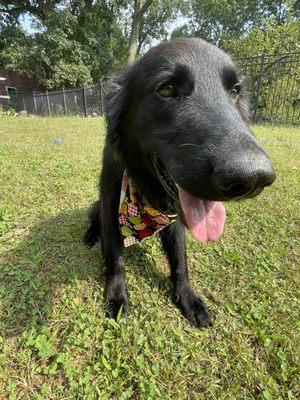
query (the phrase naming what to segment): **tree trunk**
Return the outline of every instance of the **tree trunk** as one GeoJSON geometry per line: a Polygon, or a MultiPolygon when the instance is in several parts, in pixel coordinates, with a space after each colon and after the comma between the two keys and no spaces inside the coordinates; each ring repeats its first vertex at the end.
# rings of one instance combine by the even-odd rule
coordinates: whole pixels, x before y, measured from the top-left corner
{"type": "Polygon", "coordinates": [[[132,64],[135,60],[137,52],[139,35],[142,22],[143,16],[153,1],[154,0],[134,0],[134,11],[132,19],[131,31],[129,43],[128,54],[126,59],[125,64],[128,65],[132,64]]]}
{"type": "Polygon", "coordinates": [[[135,59],[137,52],[137,46],[140,28],[141,26],[142,17],[140,13],[138,12],[134,12],[132,20],[131,32],[130,37],[129,43],[128,54],[126,60],[126,65],[129,65],[133,63],[135,59]]]}

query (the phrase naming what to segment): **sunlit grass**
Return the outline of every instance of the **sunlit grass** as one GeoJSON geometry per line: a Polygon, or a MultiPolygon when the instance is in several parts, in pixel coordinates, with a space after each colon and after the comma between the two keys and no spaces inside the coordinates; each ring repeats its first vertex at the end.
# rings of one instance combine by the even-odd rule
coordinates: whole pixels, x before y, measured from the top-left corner
{"type": "Polygon", "coordinates": [[[86,210],[97,195],[97,183],[104,136],[104,123],[103,119],[57,118],[1,118],[0,123],[0,269],[0,398],[21,399],[242,399],[299,399],[299,267],[297,255],[299,243],[299,187],[300,127],[274,126],[255,126],[254,130],[271,157],[277,173],[277,181],[258,198],[250,201],[226,205],[228,216],[224,237],[217,244],[199,245],[188,234],[188,258],[192,284],[205,300],[214,318],[213,328],[201,331],[189,325],[172,303],[168,268],[157,237],[127,251],[126,260],[131,313],[127,321],[119,324],[104,318],[102,262],[99,248],[87,249],[80,243],[86,222],[86,210]],[[55,144],[56,138],[62,138],[62,144],[55,144]]]}

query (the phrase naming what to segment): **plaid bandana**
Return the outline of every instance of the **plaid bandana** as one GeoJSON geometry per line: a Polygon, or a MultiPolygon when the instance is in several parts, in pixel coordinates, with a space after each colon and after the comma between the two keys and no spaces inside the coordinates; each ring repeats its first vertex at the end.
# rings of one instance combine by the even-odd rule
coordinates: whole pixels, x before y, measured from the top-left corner
{"type": "Polygon", "coordinates": [[[122,236],[123,236],[124,246],[127,247],[140,242],[145,239],[155,234],[173,222],[175,222],[177,218],[177,214],[169,215],[164,214],[153,208],[140,196],[138,194],[131,180],[127,177],[126,170],[123,176],[121,190],[119,210],[119,223],[122,236]]]}

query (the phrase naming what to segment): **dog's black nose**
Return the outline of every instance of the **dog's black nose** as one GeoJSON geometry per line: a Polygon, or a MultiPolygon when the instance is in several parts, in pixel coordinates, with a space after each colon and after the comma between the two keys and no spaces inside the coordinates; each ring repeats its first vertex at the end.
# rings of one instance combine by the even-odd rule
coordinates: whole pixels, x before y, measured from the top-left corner
{"type": "Polygon", "coordinates": [[[275,173],[267,157],[263,155],[263,156],[242,157],[231,162],[227,162],[223,167],[216,168],[213,175],[213,183],[218,190],[223,194],[225,198],[230,199],[248,197],[253,197],[259,194],[265,187],[270,185],[275,181],[276,177],[275,173]]]}

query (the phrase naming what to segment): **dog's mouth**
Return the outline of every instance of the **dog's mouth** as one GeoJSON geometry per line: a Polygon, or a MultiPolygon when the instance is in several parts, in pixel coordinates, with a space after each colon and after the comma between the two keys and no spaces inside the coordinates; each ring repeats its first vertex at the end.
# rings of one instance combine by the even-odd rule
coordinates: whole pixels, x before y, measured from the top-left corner
{"type": "Polygon", "coordinates": [[[175,182],[171,175],[169,174],[161,160],[154,155],[152,157],[152,162],[156,172],[157,176],[158,176],[161,183],[167,193],[177,202],[179,202],[179,197],[178,186],[175,182]]]}
{"type": "Polygon", "coordinates": [[[152,158],[152,162],[159,180],[167,193],[179,204],[187,226],[197,241],[203,242],[208,241],[217,241],[223,232],[226,216],[226,212],[222,203],[218,201],[203,200],[192,195],[180,187],[174,180],[160,159],[153,155],[152,158]]]}

